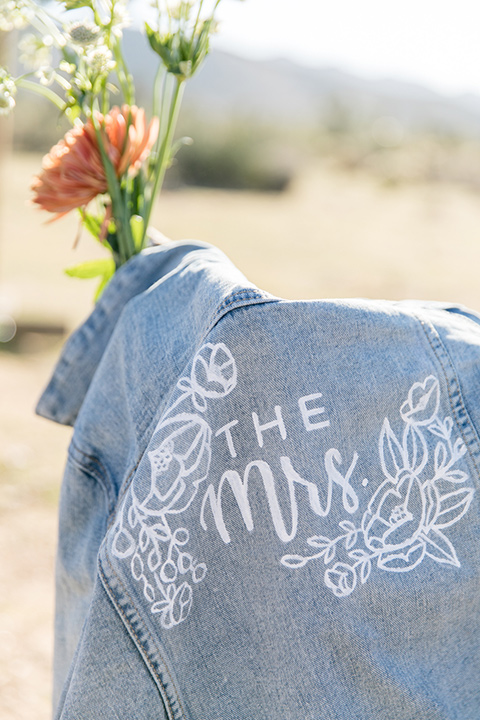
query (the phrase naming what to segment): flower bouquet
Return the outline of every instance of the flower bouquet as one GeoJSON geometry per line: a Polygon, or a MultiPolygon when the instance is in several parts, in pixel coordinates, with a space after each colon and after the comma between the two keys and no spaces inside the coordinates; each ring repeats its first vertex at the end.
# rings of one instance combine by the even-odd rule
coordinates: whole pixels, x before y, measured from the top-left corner
{"type": "Polygon", "coordinates": [[[54,215],[54,220],[74,210],[78,211],[81,223],[110,253],[108,258],[88,262],[66,270],[69,275],[86,278],[100,277],[97,298],[117,268],[144,248],[153,206],[162,186],[166,172],[178,150],[188,139],[173,141],[186,81],[196,73],[209,51],[210,38],[216,27],[215,13],[221,0],[154,0],[150,10],[154,20],[144,23],[146,40],[157,57],[158,66],[153,87],[151,119],[147,120],[146,111],[135,104],[135,85],[126,63],[122,42],[124,28],[130,24],[126,0],[56,0],[48,8],[32,0],[0,0],[0,31],[29,28],[20,38],[21,61],[27,71],[16,78],[0,66],[0,113],[7,114],[14,108],[17,89],[21,88],[45,96],[73,126],[44,159],[42,170],[33,180],[34,203],[54,215]]]}

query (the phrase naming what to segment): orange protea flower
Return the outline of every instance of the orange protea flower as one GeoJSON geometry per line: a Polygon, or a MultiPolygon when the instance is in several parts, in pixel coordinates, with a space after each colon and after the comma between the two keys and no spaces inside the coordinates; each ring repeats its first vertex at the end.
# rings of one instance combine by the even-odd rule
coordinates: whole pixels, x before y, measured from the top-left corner
{"type": "MultiPolygon", "coordinates": [[[[47,211],[57,213],[57,218],[79,207],[84,207],[98,195],[108,192],[108,184],[93,122],[89,120],[83,125],[70,130],[60,142],[44,157],[40,174],[34,178],[32,186],[35,196],[33,201],[47,211]]],[[[139,170],[142,163],[146,158],[158,135],[158,118],[154,118],[147,127],[144,109],[125,105],[121,108],[115,107],[104,117],[98,113],[97,118],[101,126],[105,149],[119,178],[127,172],[134,174],[139,170]]]]}

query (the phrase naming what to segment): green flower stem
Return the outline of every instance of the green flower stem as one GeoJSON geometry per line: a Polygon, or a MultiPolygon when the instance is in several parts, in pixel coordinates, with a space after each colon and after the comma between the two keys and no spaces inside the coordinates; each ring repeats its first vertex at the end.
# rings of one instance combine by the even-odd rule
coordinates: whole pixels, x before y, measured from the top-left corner
{"type": "Polygon", "coordinates": [[[156,172],[150,196],[146,205],[144,231],[146,233],[157,194],[160,192],[164,180],[165,174],[169,164],[173,139],[183,96],[185,84],[183,80],[175,77],[176,84],[171,105],[167,129],[156,164],[156,172]]]}
{"type": "Polygon", "coordinates": [[[135,104],[135,95],[133,81],[132,77],[128,70],[118,42],[115,42],[113,46],[113,52],[116,63],[117,74],[122,90],[126,104],[131,105],[135,104]]]}
{"type": "Polygon", "coordinates": [[[15,83],[17,87],[36,93],[44,97],[50,101],[59,109],[63,112],[65,108],[65,101],[51,89],[47,87],[26,79],[23,76],[15,80],[15,83]]]}
{"type": "Polygon", "coordinates": [[[136,252],[128,215],[128,209],[126,199],[122,195],[122,189],[116,176],[115,170],[111,161],[104,147],[102,129],[95,117],[95,113],[93,113],[92,118],[106,176],[107,180],[108,190],[112,203],[112,214],[115,219],[119,250],[120,265],[124,263],[136,252]]]}
{"type": "Polygon", "coordinates": [[[200,18],[204,0],[200,0],[200,2],[192,34],[191,42],[190,47],[190,56],[197,29],[200,18]]]}
{"type": "Polygon", "coordinates": [[[159,117],[162,109],[160,105],[160,96],[163,91],[159,89],[164,86],[166,78],[166,70],[163,62],[160,62],[156,73],[154,82],[153,105],[153,115],[159,117]]]}
{"type": "Polygon", "coordinates": [[[165,140],[169,126],[169,120],[172,104],[174,76],[165,71],[162,87],[159,121],[159,127],[158,136],[154,148],[151,165],[152,171],[149,179],[153,178],[158,167],[158,160],[160,156],[162,146],[165,140]]]}
{"type": "Polygon", "coordinates": [[[63,90],[67,91],[67,92],[71,90],[71,83],[65,78],[61,75],[59,73],[55,72],[55,81],[63,90]]]}

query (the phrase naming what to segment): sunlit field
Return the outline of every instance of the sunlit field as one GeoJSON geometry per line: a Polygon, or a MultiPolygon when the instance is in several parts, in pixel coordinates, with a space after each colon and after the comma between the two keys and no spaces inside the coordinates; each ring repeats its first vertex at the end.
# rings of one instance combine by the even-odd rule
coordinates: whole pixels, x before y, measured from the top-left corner
{"type": "MultiPolygon", "coordinates": [[[[154,226],[174,240],[194,238],[213,243],[225,251],[249,279],[270,292],[286,298],[344,297],[409,298],[456,301],[480,311],[480,196],[475,191],[444,183],[401,183],[392,187],[365,171],[346,172],[318,160],[304,166],[284,194],[262,194],[189,188],[163,194],[155,213],[154,226]]],[[[0,516],[0,648],[0,717],[4,720],[46,720],[49,716],[53,607],[53,572],[58,490],[71,431],[35,417],[33,408],[53,366],[63,339],[51,340],[31,336],[11,350],[0,351],[0,516]]],[[[69,333],[91,311],[94,286],[91,282],[66,278],[62,269],[99,255],[103,251],[84,233],[76,249],[72,247],[78,230],[75,215],[46,225],[44,216],[29,205],[29,178],[40,167],[40,156],[19,155],[7,157],[0,170],[0,310],[11,313],[20,327],[30,322],[63,326],[69,333]]]]}

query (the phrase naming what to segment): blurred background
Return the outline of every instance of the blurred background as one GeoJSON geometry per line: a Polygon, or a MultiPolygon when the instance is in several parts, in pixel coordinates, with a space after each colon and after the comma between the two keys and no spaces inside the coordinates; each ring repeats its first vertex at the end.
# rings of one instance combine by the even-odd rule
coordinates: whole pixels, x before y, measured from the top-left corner
{"type": "MultiPolygon", "coordinates": [[[[405,0],[395,3],[378,0],[295,0],[222,0],[220,30],[205,66],[188,86],[178,134],[192,136],[194,144],[180,151],[155,212],[154,226],[173,239],[196,238],[216,244],[259,286],[285,298],[344,297],[417,298],[460,302],[480,311],[480,46],[478,42],[480,6],[476,0],[405,0]]],[[[0,479],[0,716],[5,719],[49,718],[53,604],[53,570],[58,492],[71,431],[35,417],[33,409],[66,336],[91,312],[94,285],[64,276],[63,269],[102,253],[86,234],[73,250],[78,224],[74,215],[50,224],[29,203],[31,178],[40,168],[41,158],[66,130],[49,104],[19,92],[14,118],[0,118],[0,479]]],[[[136,80],[139,104],[149,106],[155,63],[138,26],[125,32],[126,53],[136,80]]],[[[18,34],[0,34],[0,63],[17,64],[18,34]]],[[[131,6],[134,17],[142,11],[140,2],[131,6]]]]}

